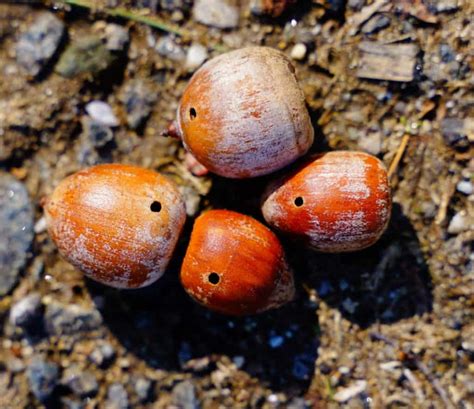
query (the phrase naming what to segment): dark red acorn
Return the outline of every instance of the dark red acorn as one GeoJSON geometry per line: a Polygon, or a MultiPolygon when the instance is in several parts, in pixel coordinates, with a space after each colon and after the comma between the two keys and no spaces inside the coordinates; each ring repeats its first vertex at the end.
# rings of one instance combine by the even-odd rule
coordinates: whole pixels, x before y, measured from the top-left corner
{"type": "Polygon", "coordinates": [[[251,217],[227,210],[211,210],[196,219],[181,270],[181,281],[188,294],[198,302],[213,310],[230,315],[242,315],[253,314],[278,307],[292,299],[294,294],[293,276],[286,263],[283,248],[275,234],[266,227],[251,217]]]}

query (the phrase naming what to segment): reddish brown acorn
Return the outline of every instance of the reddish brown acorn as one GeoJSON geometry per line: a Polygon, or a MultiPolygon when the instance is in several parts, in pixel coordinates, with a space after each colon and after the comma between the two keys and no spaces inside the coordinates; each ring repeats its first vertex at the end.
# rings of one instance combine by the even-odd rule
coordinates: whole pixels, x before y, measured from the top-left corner
{"type": "Polygon", "coordinates": [[[273,227],[292,236],[301,238],[311,247],[317,250],[327,252],[340,252],[360,250],[374,244],[386,229],[390,217],[391,207],[391,194],[386,170],[382,162],[375,157],[362,152],[337,151],[319,155],[304,165],[295,172],[269,187],[264,199],[262,210],[265,220],[273,227]]]}
{"type": "Polygon", "coordinates": [[[292,299],[294,294],[293,276],[286,263],[283,248],[275,234],[266,227],[251,217],[235,212],[223,210],[211,210],[196,219],[181,270],[181,281],[188,294],[198,302],[211,309],[222,313],[236,316],[253,314],[278,307],[292,299]]]}
{"type": "Polygon", "coordinates": [[[76,173],[63,180],[46,201],[44,208],[49,234],[58,247],[61,254],[72,264],[91,278],[107,285],[119,288],[139,288],[153,283],[163,274],[169,262],[185,220],[185,205],[174,183],[156,172],[138,167],[116,164],[94,166],[76,173]]]}
{"type": "Polygon", "coordinates": [[[193,76],[184,92],[178,109],[176,133],[181,137],[187,150],[196,157],[197,161],[211,171],[222,176],[233,178],[248,178],[271,173],[287,165],[306,153],[313,142],[314,133],[306,106],[304,96],[298,84],[292,64],[282,52],[266,47],[250,47],[223,54],[204,64],[193,76]]]}

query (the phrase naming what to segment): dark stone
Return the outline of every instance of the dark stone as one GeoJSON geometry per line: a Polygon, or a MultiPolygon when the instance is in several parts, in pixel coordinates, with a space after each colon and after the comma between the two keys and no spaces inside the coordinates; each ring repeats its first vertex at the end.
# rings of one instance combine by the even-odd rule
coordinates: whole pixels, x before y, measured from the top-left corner
{"type": "Polygon", "coordinates": [[[44,402],[50,398],[54,391],[57,385],[59,374],[58,366],[52,362],[48,362],[42,359],[34,359],[32,363],[28,366],[27,375],[30,386],[32,392],[39,401],[44,402]]]}
{"type": "Polygon", "coordinates": [[[385,28],[389,26],[391,21],[390,18],[383,14],[378,14],[373,17],[368,21],[364,24],[361,30],[364,34],[372,34],[380,31],[385,28]]]}
{"type": "Polygon", "coordinates": [[[94,120],[90,118],[86,117],[83,121],[84,132],[86,137],[94,147],[99,148],[104,146],[114,138],[114,134],[110,127],[94,120]]]}
{"type": "Polygon", "coordinates": [[[11,309],[9,319],[11,324],[21,328],[29,333],[38,332],[38,330],[42,329],[43,319],[43,308],[40,295],[36,293],[32,293],[14,304],[11,309]]]}
{"type": "Polygon", "coordinates": [[[45,318],[47,331],[51,335],[72,335],[77,333],[95,330],[102,324],[102,318],[100,314],[97,310],[84,308],[77,305],[66,305],[54,302],[46,306],[45,318]]]}
{"type": "Polygon", "coordinates": [[[79,39],[68,47],[62,55],[55,68],[56,72],[65,77],[70,78],[83,73],[97,74],[104,71],[111,66],[116,59],[107,48],[100,38],[93,36],[87,36],[79,39]]]}
{"type": "Polygon", "coordinates": [[[152,110],[153,106],[157,99],[155,94],[143,81],[137,80],[126,86],[121,96],[121,100],[124,105],[127,116],[127,122],[131,129],[136,129],[141,127],[149,116],[152,110]]]}
{"type": "Polygon", "coordinates": [[[49,62],[57,51],[63,37],[65,30],[65,26],[63,22],[54,15],[50,13],[44,13],[39,16],[30,27],[20,38],[16,47],[16,56],[18,64],[22,66],[30,75],[37,76],[49,62]]]}
{"type": "Polygon", "coordinates": [[[23,269],[28,258],[28,251],[31,247],[32,241],[34,236],[33,227],[33,209],[26,189],[23,184],[7,173],[0,172],[0,285],[0,297],[9,293],[17,283],[20,272],[23,269]]]}

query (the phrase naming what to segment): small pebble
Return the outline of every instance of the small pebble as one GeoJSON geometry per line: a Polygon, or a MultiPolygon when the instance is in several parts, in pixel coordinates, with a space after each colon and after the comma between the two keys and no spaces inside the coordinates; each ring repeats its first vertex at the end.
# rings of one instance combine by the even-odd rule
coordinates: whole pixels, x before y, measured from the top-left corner
{"type": "Polygon", "coordinates": [[[240,369],[244,366],[245,362],[245,358],[242,356],[235,356],[233,359],[233,363],[235,364],[238,369],[240,369]]]}
{"type": "Polygon", "coordinates": [[[271,336],[269,340],[269,344],[271,348],[275,349],[281,347],[283,344],[285,340],[284,341],[284,337],[280,336],[271,336]]]}
{"type": "Polygon", "coordinates": [[[194,19],[198,22],[205,25],[223,29],[229,29],[236,28],[239,23],[239,16],[240,12],[238,7],[234,1],[230,0],[197,0],[194,2],[193,13],[194,19]]]}
{"type": "Polygon", "coordinates": [[[457,184],[456,189],[460,192],[466,195],[468,195],[472,194],[474,190],[473,185],[471,181],[464,180],[462,181],[461,181],[457,184]]]}
{"type": "Polygon", "coordinates": [[[126,409],[129,407],[128,396],[127,392],[122,384],[114,383],[109,388],[107,394],[107,399],[105,403],[105,409],[126,409]]]}
{"type": "Polygon", "coordinates": [[[307,49],[306,45],[302,43],[298,43],[296,44],[295,44],[291,51],[291,58],[295,60],[300,61],[304,59],[306,55],[307,49]]]}
{"type": "Polygon", "coordinates": [[[66,369],[63,375],[62,383],[71,389],[74,394],[82,398],[91,397],[96,395],[99,387],[97,380],[95,376],[92,372],[88,371],[84,371],[76,366],[73,366],[66,369]]]}
{"type": "Polygon", "coordinates": [[[95,100],[88,103],[85,107],[86,112],[88,113],[92,120],[100,124],[111,127],[119,126],[119,121],[115,115],[110,105],[102,101],[95,100]]]}
{"type": "Polygon", "coordinates": [[[116,58],[106,47],[101,38],[94,36],[85,36],[70,44],[62,54],[58,62],[55,67],[55,71],[62,76],[68,78],[74,77],[84,73],[87,73],[95,75],[108,69],[116,59],[116,58]]]}
{"type": "Polygon", "coordinates": [[[144,125],[145,122],[149,116],[157,99],[155,92],[150,92],[150,89],[144,81],[136,80],[127,84],[120,96],[120,99],[124,106],[126,113],[126,119],[130,128],[137,129],[144,125]]]}
{"type": "Polygon", "coordinates": [[[193,43],[189,48],[186,57],[186,61],[185,65],[188,70],[193,71],[200,67],[204,63],[208,57],[208,52],[206,47],[201,44],[197,43],[193,43]]]}
{"type": "Polygon", "coordinates": [[[173,403],[181,409],[199,409],[200,406],[196,396],[196,391],[194,386],[191,381],[186,380],[179,383],[173,388],[172,393],[172,397],[173,403]]]}
{"type": "Polygon", "coordinates": [[[41,402],[47,401],[51,396],[58,383],[59,373],[59,368],[55,363],[46,361],[40,358],[37,358],[32,361],[27,370],[27,375],[31,390],[37,399],[41,402]]]}
{"type": "Polygon", "coordinates": [[[84,117],[82,121],[82,125],[84,130],[85,141],[83,148],[87,149],[91,146],[95,148],[99,148],[104,146],[114,138],[114,134],[110,127],[88,117],[84,117]]]}
{"type": "Polygon", "coordinates": [[[41,313],[42,307],[40,294],[36,293],[31,293],[17,302],[12,306],[10,311],[9,320],[12,325],[24,328],[28,328],[37,322],[41,317],[41,313]]]}
{"type": "Polygon", "coordinates": [[[382,146],[382,135],[378,132],[368,132],[363,134],[359,137],[358,144],[359,148],[373,155],[377,156],[381,152],[382,146]]]}
{"type": "Polygon", "coordinates": [[[155,47],[159,55],[169,59],[176,62],[183,62],[186,58],[185,52],[181,46],[176,43],[174,37],[170,36],[166,36],[159,39],[155,47]]]}
{"type": "Polygon", "coordinates": [[[53,14],[49,13],[43,13],[36,19],[28,30],[20,38],[16,47],[16,56],[18,64],[24,68],[30,75],[34,76],[38,75],[49,62],[57,51],[63,37],[65,30],[65,24],[53,14]]]}
{"type": "Polygon", "coordinates": [[[120,25],[116,24],[108,24],[105,29],[106,43],[106,48],[111,51],[123,51],[126,47],[130,39],[128,29],[120,25]]]}
{"type": "Polygon", "coordinates": [[[358,395],[364,391],[367,387],[367,381],[361,380],[357,380],[350,385],[346,388],[341,389],[332,397],[336,402],[343,403],[358,395]]]}
{"type": "Polygon", "coordinates": [[[380,31],[385,28],[389,26],[391,21],[390,18],[383,14],[379,14],[374,16],[368,21],[364,24],[361,30],[364,34],[372,34],[380,31]]]}
{"type": "Polygon", "coordinates": [[[134,389],[141,403],[148,401],[150,397],[152,390],[152,382],[146,378],[140,377],[134,381],[134,389]]]}
{"type": "Polygon", "coordinates": [[[89,356],[89,359],[98,366],[103,368],[108,366],[114,359],[116,354],[114,349],[112,345],[108,342],[104,342],[97,345],[95,349],[93,350],[89,356]]]}
{"type": "Polygon", "coordinates": [[[453,234],[458,234],[463,232],[473,227],[472,222],[469,217],[465,214],[466,213],[462,211],[457,213],[456,213],[451,220],[447,229],[448,233],[453,234]]]}
{"type": "Polygon", "coordinates": [[[91,331],[97,329],[102,323],[102,318],[100,314],[97,310],[80,306],[74,304],[68,305],[60,303],[54,301],[49,303],[46,307],[45,320],[48,333],[52,335],[70,335],[82,332],[91,331]]]}

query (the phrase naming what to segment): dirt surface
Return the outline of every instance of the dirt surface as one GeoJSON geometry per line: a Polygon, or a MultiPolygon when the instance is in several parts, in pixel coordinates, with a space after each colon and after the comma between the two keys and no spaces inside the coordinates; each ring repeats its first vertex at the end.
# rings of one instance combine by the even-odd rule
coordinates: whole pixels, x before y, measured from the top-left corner
{"type": "Polygon", "coordinates": [[[255,16],[255,3],[242,2],[238,8],[210,18],[189,1],[121,1],[97,2],[93,10],[59,3],[35,4],[0,4],[0,193],[18,198],[14,212],[0,199],[0,224],[17,223],[31,231],[30,223],[21,219],[34,209],[35,235],[0,228],[18,248],[30,248],[28,259],[0,256],[8,285],[1,282],[0,316],[3,330],[0,341],[0,408],[55,407],[78,408],[398,408],[474,408],[474,194],[474,163],[472,144],[474,137],[474,3],[468,0],[384,1],[302,1],[291,4],[281,16],[255,16]],[[293,58],[317,134],[313,152],[337,149],[364,150],[380,157],[390,169],[394,206],[390,228],[375,246],[355,254],[315,254],[284,238],[285,246],[297,280],[296,301],[278,310],[251,317],[235,319],[212,313],[192,302],[180,286],[178,272],[195,215],[209,207],[243,211],[261,220],[259,201],[264,185],[275,176],[237,182],[213,176],[196,177],[186,169],[183,149],[175,139],[159,136],[173,118],[183,89],[202,59],[248,45],[267,45],[280,49],[293,58]],[[115,290],[89,281],[59,256],[44,227],[40,202],[64,177],[84,167],[105,162],[130,163],[161,171],[178,182],[187,201],[188,221],[175,258],[165,276],[149,288],[132,291],[115,290]],[[94,123],[93,100],[105,101],[112,110],[111,124],[94,123]],[[150,21],[137,22],[137,17],[159,16],[176,34],[149,27],[150,21]],[[15,182],[11,175],[24,184],[31,201],[8,185],[15,182]],[[133,13],[126,18],[117,17],[106,5],[133,13]]]}

